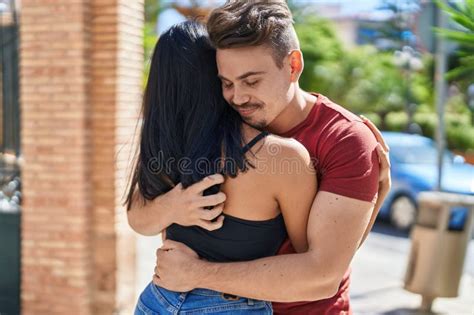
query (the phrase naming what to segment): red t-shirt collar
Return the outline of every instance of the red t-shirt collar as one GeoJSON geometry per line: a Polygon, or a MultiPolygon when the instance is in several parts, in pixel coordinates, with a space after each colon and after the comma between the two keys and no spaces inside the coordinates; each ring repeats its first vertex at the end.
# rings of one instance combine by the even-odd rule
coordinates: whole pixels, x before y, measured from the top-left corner
{"type": "Polygon", "coordinates": [[[306,118],[301,122],[287,131],[281,134],[282,137],[292,137],[307,126],[312,120],[312,119],[316,113],[317,109],[317,108],[321,103],[324,97],[324,96],[318,93],[310,93],[313,95],[317,97],[317,99],[313,107],[306,118]]]}

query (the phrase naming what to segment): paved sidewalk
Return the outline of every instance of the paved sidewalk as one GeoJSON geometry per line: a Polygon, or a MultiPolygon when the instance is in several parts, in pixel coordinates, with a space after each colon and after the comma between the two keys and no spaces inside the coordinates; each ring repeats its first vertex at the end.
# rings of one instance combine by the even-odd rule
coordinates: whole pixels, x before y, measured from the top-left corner
{"type": "MultiPolygon", "coordinates": [[[[421,305],[421,296],[407,291],[403,289],[403,284],[410,246],[410,239],[405,235],[396,232],[391,228],[379,223],[354,258],[352,265],[352,276],[351,299],[355,314],[367,315],[372,314],[401,315],[424,314],[416,310],[421,305]]],[[[458,298],[439,298],[434,301],[433,308],[433,314],[465,315],[474,315],[474,240],[471,240],[466,257],[463,277],[461,281],[458,298]]]]}

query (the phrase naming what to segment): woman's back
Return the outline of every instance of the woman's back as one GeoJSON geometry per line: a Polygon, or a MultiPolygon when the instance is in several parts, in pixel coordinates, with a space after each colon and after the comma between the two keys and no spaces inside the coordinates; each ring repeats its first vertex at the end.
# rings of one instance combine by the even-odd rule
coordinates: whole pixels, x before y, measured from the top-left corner
{"type": "MultiPolygon", "coordinates": [[[[306,150],[294,140],[285,139],[271,135],[264,137],[264,133],[245,125],[244,130],[244,139],[249,143],[258,140],[247,152],[246,157],[254,167],[240,174],[234,178],[227,177],[221,189],[227,196],[224,207],[224,213],[225,219],[222,228],[214,231],[209,231],[196,226],[190,227],[184,227],[174,224],[167,229],[167,238],[184,243],[197,252],[199,256],[212,261],[239,261],[250,260],[275,255],[287,236],[287,231],[285,227],[284,214],[280,206],[282,199],[282,193],[293,194],[288,188],[286,181],[298,175],[308,178],[311,169],[307,167],[308,161],[305,157],[306,150]]],[[[303,206],[306,210],[292,213],[286,212],[286,216],[295,226],[290,236],[294,236],[294,241],[297,248],[305,247],[305,223],[310,204],[306,201],[303,206]]],[[[310,183],[304,187],[293,189],[308,190],[309,196],[305,198],[311,201],[315,190],[315,179],[313,188],[310,183]]]]}
{"type": "MultiPolygon", "coordinates": [[[[269,135],[257,143],[247,152],[246,157],[254,167],[234,178],[227,178],[221,189],[226,195],[224,214],[230,215],[245,219],[258,221],[271,219],[277,217],[281,212],[275,194],[275,180],[278,180],[279,176],[275,169],[281,156],[281,152],[282,139],[273,135],[269,135]]],[[[244,139],[248,142],[259,134],[259,131],[244,124],[244,139]]]]}

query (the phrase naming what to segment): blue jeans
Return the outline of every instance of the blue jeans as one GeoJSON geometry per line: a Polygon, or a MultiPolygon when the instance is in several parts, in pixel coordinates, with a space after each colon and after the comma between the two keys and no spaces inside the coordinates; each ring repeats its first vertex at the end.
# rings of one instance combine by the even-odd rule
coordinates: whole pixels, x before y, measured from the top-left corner
{"type": "Polygon", "coordinates": [[[181,314],[263,314],[261,315],[273,314],[270,302],[237,297],[206,289],[195,289],[191,291],[183,293],[171,291],[155,285],[151,282],[140,295],[137,305],[135,309],[134,315],[181,314]]]}

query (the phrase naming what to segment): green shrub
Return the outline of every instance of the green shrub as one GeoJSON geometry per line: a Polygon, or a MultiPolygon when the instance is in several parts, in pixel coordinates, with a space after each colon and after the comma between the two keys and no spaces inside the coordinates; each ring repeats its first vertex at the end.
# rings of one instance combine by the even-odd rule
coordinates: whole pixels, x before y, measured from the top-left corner
{"type": "Polygon", "coordinates": [[[401,132],[405,130],[408,122],[408,117],[406,113],[404,112],[392,112],[392,113],[387,114],[385,123],[387,127],[387,130],[392,131],[397,131],[401,132]]]}
{"type": "Polygon", "coordinates": [[[452,149],[464,152],[470,150],[474,150],[474,127],[470,126],[458,126],[456,127],[452,127],[447,129],[447,143],[449,148],[452,149]]]}
{"type": "Polygon", "coordinates": [[[446,121],[446,125],[450,127],[459,127],[464,126],[469,127],[470,125],[470,117],[469,113],[465,114],[455,114],[447,113],[445,117],[446,121]]]}
{"type": "Polygon", "coordinates": [[[416,113],[414,116],[414,122],[418,124],[421,128],[424,136],[426,136],[432,138],[435,136],[435,132],[437,125],[437,117],[436,113],[416,113]]]}
{"type": "MultiPolygon", "coordinates": [[[[474,127],[470,123],[470,118],[468,115],[454,114],[448,114],[445,115],[445,121],[446,137],[448,148],[454,150],[465,152],[465,151],[474,150],[474,127]]],[[[414,122],[420,125],[424,136],[425,136],[435,139],[435,135],[437,126],[437,117],[436,113],[431,113],[423,112],[414,114],[414,122]]],[[[407,114],[404,112],[394,112],[387,115],[386,122],[387,130],[392,131],[405,131],[408,120],[407,114]]],[[[373,117],[373,115],[365,114],[366,117],[373,117]]]]}

